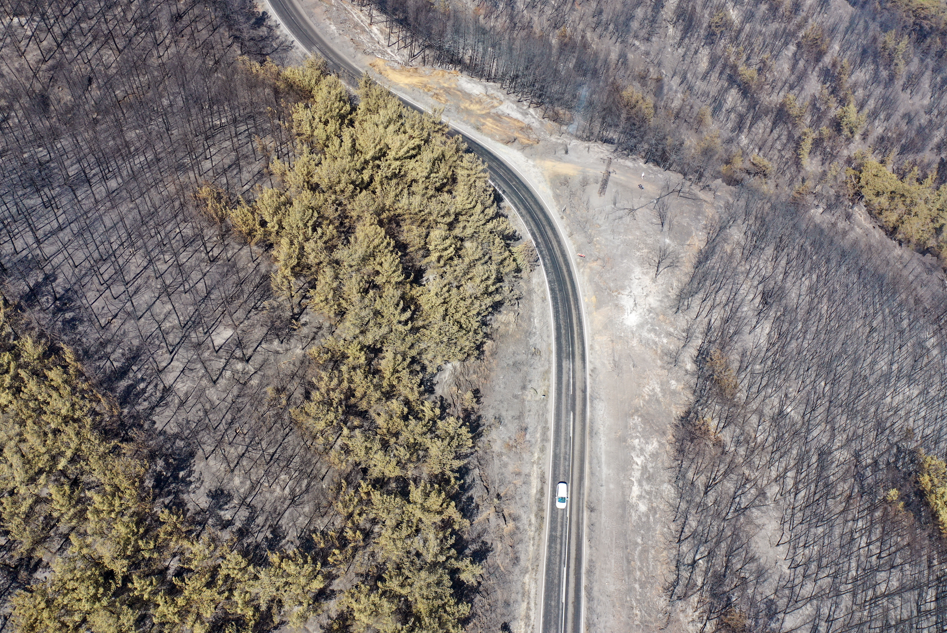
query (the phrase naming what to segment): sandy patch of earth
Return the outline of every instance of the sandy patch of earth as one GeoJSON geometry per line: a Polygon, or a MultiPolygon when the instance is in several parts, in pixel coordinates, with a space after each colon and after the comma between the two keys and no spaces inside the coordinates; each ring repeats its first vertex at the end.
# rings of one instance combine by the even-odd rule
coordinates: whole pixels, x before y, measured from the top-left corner
{"type": "Polygon", "coordinates": [[[526,145],[535,145],[540,141],[531,127],[519,117],[517,112],[512,112],[513,116],[503,113],[508,111],[503,101],[494,95],[473,92],[471,82],[460,82],[461,74],[455,71],[436,70],[403,66],[397,63],[378,59],[371,63],[371,67],[380,75],[392,83],[422,91],[437,102],[445,106],[450,105],[461,108],[473,115],[471,119],[475,129],[488,136],[505,144],[516,142],[526,145]]]}

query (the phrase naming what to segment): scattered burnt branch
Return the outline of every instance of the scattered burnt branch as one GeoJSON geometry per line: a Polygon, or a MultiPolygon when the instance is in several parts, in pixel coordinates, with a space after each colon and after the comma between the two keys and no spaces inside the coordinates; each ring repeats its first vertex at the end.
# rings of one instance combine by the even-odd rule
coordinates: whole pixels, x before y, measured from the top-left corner
{"type": "Polygon", "coordinates": [[[654,274],[654,278],[657,279],[661,272],[673,267],[676,267],[679,261],[678,255],[669,242],[663,241],[658,248],[654,257],[654,263],[655,267],[654,274]]]}
{"type": "Polygon", "coordinates": [[[666,199],[662,196],[654,201],[653,208],[656,220],[662,231],[666,228],[670,229],[670,208],[666,199]]]}
{"type": "Polygon", "coordinates": [[[606,192],[611,173],[610,167],[611,167],[612,158],[609,157],[599,185],[598,194],[601,198],[606,192]]]}

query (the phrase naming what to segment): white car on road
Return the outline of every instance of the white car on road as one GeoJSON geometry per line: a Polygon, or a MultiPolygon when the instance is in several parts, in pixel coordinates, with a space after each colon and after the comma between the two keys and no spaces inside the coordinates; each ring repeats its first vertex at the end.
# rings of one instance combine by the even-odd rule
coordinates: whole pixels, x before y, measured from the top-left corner
{"type": "Polygon", "coordinates": [[[568,486],[566,482],[559,482],[556,487],[556,507],[560,509],[564,509],[566,507],[568,499],[568,486]]]}

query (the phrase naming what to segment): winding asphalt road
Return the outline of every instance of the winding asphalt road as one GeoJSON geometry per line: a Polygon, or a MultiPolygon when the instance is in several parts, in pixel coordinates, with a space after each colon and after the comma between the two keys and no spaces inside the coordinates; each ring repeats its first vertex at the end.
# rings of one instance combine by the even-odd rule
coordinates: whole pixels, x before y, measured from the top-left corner
{"type": "MultiPolygon", "coordinates": [[[[459,131],[453,130],[487,165],[492,183],[519,214],[534,242],[543,266],[551,299],[555,354],[554,413],[547,501],[543,591],[541,601],[541,632],[546,633],[583,632],[583,562],[587,411],[586,406],[586,349],[581,301],[569,252],[553,218],[525,179],[512,167],[480,143],[459,131]],[[570,498],[565,510],[556,509],[553,493],[556,483],[561,480],[569,483],[570,498]]],[[[280,22],[304,49],[325,58],[330,68],[353,87],[357,85],[362,73],[352,62],[332,48],[294,0],[268,0],[269,5],[280,22]]],[[[399,100],[417,111],[423,109],[399,95],[399,100]]]]}

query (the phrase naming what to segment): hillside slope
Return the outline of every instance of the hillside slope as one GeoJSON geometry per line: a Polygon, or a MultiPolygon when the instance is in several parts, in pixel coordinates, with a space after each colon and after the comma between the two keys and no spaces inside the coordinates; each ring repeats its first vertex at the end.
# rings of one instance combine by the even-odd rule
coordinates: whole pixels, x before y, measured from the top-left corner
{"type": "MultiPolygon", "coordinates": [[[[545,109],[546,115],[585,139],[605,141],[663,167],[705,181],[721,177],[729,183],[751,183],[762,190],[793,193],[797,201],[833,205],[864,194],[850,185],[846,169],[857,165],[859,151],[868,151],[902,177],[917,166],[920,179],[936,173],[929,186],[936,187],[947,179],[947,125],[947,67],[944,63],[947,6],[942,2],[888,1],[882,3],[808,0],[751,2],[678,0],[640,1],[535,2],[530,0],[452,1],[441,2],[360,0],[372,10],[374,21],[386,21],[398,46],[429,62],[453,66],[499,84],[545,109]]],[[[922,250],[944,248],[939,227],[916,240],[898,232],[898,222],[883,221],[892,235],[922,250]]],[[[947,208],[939,208],[934,223],[938,227],[947,219],[947,208]]]]}

